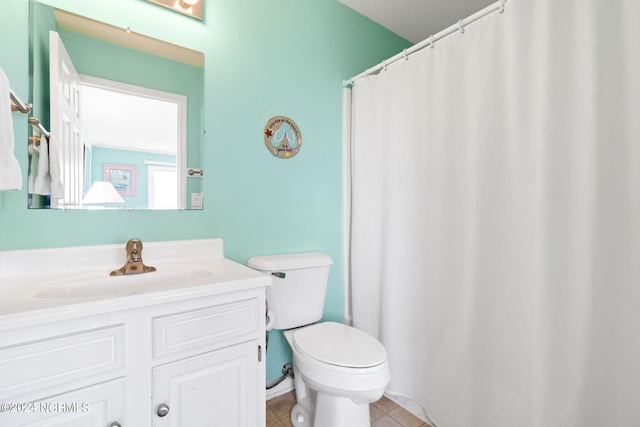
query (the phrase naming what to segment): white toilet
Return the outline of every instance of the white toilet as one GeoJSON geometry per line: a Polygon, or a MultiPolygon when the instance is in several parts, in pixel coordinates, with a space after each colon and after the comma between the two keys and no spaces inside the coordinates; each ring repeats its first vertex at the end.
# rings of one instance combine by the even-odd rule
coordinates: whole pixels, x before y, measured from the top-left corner
{"type": "Polygon", "coordinates": [[[314,323],[322,318],[328,279],[332,258],[322,253],[301,253],[297,254],[252,257],[248,260],[247,266],[271,275],[274,282],[265,292],[273,323],[273,329],[286,330],[284,334],[292,350],[297,403],[290,414],[293,426],[334,427],[370,427],[369,404],[380,398],[390,380],[390,371],[385,348],[379,341],[364,332],[349,326],[334,322],[314,323]]]}

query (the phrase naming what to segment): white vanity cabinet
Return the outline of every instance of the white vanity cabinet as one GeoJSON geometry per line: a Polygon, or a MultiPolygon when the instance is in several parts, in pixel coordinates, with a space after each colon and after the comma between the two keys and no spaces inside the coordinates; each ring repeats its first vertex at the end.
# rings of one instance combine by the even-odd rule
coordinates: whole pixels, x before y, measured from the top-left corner
{"type": "Polygon", "coordinates": [[[0,426],[25,426],[33,427],[92,426],[118,427],[123,425],[125,398],[125,389],[124,378],[117,379],[67,392],[43,397],[41,393],[22,396],[18,402],[13,398],[1,401],[16,405],[0,414],[0,426]]]}
{"type": "Polygon", "coordinates": [[[125,404],[125,381],[123,377],[124,357],[124,326],[120,325],[77,331],[66,331],[47,336],[39,333],[42,328],[37,327],[0,332],[0,426],[8,426],[115,426],[123,419],[125,404]]]}
{"type": "Polygon", "coordinates": [[[265,424],[259,422],[259,414],[256,409],[258,404],[255,391],[258,386],[256,356],[257,341],[245,343],[195,356],[155,368],[153,372],[153,405],[155,416],[153,425],[158,427],[203,426],[257,426],[265,424]]]}
{"type": "Polygon", "coordinates": [[[147,426],[202,427],[211,425],[250,427],[264,425],[264,290],[259,288],[93,316],[0,332],[0,402],[16,405],[12,411],[0,413],[0,426],[147,426]],[[17,404],[35,402],[27,414],[17,404]]]}
{"type": "Polygon", "coordinates": [[[259,318],[264,319],[263,300],[255,297],[154,318],[152,322],[153,330],[153,357],[158,360],[172,359],[171,362],[155,365],[152,372],[153,380],[153,395],[154,427],[205,426],[212,425],[249,427],[263,425],[262,410],[257,410],[264,402],[262,393],[256,393],[257,389],[265,390],[260,373],[264,371],[262,354],[264,346],[262,339],[265,330],[260,327],[259,318]]]}
{"type": "MultiPolygon", "coordinates": [[[[272,279],[236,263],[218,257],[214,260],[201,260],[202,264],[213,265],[211,277],[202,283],[127,296],[76,300],[53,307],[9,313],[10,308],[0,303],[0,426],[155,427],[203,427],[207,426],[252,427],[265,425],[265,288],[272,279]]],[[[0,297],[7,295],[0,276],[0,297]]]]}

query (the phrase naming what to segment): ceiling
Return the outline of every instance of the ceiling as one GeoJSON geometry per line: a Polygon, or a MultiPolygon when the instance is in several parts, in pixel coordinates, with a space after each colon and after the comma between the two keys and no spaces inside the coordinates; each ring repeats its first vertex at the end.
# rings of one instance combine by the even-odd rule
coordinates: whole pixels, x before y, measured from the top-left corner
{"type": "Polygon", "coordinates": [[[338,0],[342,3],[387,28],[393,32],[414,43],[427,39],[431,34],[435,34],[495,2],[497,0],[338,0]]]}

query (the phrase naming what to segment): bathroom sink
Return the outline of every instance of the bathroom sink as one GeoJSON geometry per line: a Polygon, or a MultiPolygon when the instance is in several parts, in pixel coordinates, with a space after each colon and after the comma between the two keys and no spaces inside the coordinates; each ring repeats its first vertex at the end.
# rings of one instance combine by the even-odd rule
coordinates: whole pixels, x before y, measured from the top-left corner
{"type": "Polygon", "coordinates": [[[59,320],[64,320],[119,310],[124,310],[218,295],[268,286],[272,283],[271,278],[262,273],[224,257],[223,239],[197,239],[180,241],[150,242],[145,244],[143,253],[144,265],[155,267],[156,271],[115,276],[109,274],[124,265],[126,245],[118,244],[23,250],[0,251],[0,333],[7,328],[12,329],[40,322],[40,315],[59,320]]]}
{"type": "Polygon", "coordinates": [[[213,272],[205,270],[189,269],[179,270],[159,271],[134,275],[116,276],[108,276],[100,278],[78,278],[58,283],[39,291],[32,296],[36,298],[97,298],[126,296],[175,288],[176,284],[185,285],[195,285],[206,283],[206,279],[213,277],[213,272]]]}

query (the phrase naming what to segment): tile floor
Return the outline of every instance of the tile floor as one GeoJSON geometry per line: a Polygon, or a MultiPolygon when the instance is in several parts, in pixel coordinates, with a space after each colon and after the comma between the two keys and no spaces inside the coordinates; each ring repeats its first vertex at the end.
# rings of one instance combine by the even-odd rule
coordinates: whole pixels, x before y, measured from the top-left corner
{"type": "MultiPolygon", "coordinates": [[[[430,426],[406,410],[387,398],[383,396],[380,400],[370,405],[371,427],[428,427],[430,426]]],[[[291,427],[290,416],[290,412],[296,401],[294,392],[290,392],[267,401],[266,406],[266,427],[291,427]]]]}

